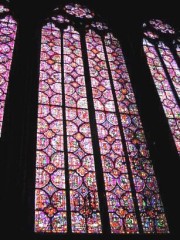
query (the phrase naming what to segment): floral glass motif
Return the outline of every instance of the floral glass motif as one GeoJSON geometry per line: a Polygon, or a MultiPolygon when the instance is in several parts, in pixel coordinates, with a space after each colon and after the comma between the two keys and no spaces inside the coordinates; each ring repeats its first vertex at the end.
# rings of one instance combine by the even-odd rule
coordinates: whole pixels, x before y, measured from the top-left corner
{"type": "Polygon", "coordinates": [[[67,140],[69,171],[70,191],[71,218],[72,232],[79,233],[101,233],[101,225],[99,204],[95,172],[94,156],[93,153],[91,132],[89,120],[89,113],[87,103],[87,96],[85,83],[84,70],[81,48],[80,36],[78,32],[73,29],[73,26],[64,31],[63,41],[64,39],[64,67],[65,89],[65,93],[66,99],[65,103],[66,107],[66,118],[67,140]],[[86,199],[88,199],[88,195],[93,199],[92,216],[88,218],[88,211],[86,214],[84,204],[86,199]]]}
{"type": "Polygon", "coordinates": [[[145,31],[144,34],[145,36],[150,38],[153,39],[158,39],[159,37],[156,33],[149,31],[145,31]]]}
{"type": "Polygon", "coordinates": [[[172,34],[176,33],[175,32],[175,31],[169,24],[165,23],[161,20],[157,19],[153,20],[150,20],[150,24],[157,30],[165,34],[167,33],[172,34]]]}
{"type": "Polygon", "coordinates": [[[99,30],[107,30],[108,28],[108,27],[105,23],[99,22],[94,22],[90,25],[93,27],[99,30]]]}
{"type": "Polygon", "coordinates": [[[69,20],[63,16],[61,15],[56,15],[58,16],[54,16],[53,15],[52,20],[59,22],[57,23],[69,23],[69,20]]]}
{"type": "Polygon", "coordinates": [[[79,4],[70,4],[65,6],[65,11],[71,15],[74,15],[75,17],[82,18],[86,18],[90,19],[94,17],[94,13],[90,10],[88,8],[84,7],[79,4]]]}
{"type": "MultiPolygon", "coordinates": [[[[174,48],[174,46],[167,46],[165,40],[159,38],[158,41],[149,41],[148,39],[144,38],[143,42],[145,54],[146,54],[147,60],[152,76],[164,110],[166,116],[174,139],[177,150],[180,156],[180,107],[178,104],[180,97],[180,70],[175,58],[170,47],[174,48]]],[[[169,33],[174,34],[175,32],[173,28],[170,25],[166,24],[159,20],[153,20],[149,22],[155,29],[160,31],[164,33],[169,33]]],[[[150,36],[147,36],[153,39],[155,39],[150,36]]],[[[177,50],[177,56],[178,54],[178,47],[177,50]]]]}
{"type": "Polygon", "coordinates": [[[17,26],[15,21],[8,13],[9,11],[8,9],[1,5],[0,6],[0,137],[1,135],[2,126],[3,122],[4,110],[6,98],[7,90],[8,88],[9,76],[11,65],[13,52],[16,34],[17,26]],[[8,15],[5,15],[2,19],[1,16],[2,12],[3,13],[7,13],[8,15]]]}
{"type": "MultiPolygon", "coordinates": [[[[43,27],[42,32],[39,87],[36,164],[35,222],[35,232],[48,233],[79,233],[102,234],[103,219],[101,215],[101,203],[98,190],[99,182],[96,174],[101,174],[105,184],[105,196],[109,217],[107,221],[110,225],[111,233],[120,234],[137,234],[141,232],[138,226],[142,225],[143,233],[165,233],[169,232],[164,210],[149,154],[139,114],[121,48],[117,39],[110,33],[100,37],[94,30],[89,30],[84,37],[73,27],[68,19],[60,14],[51,18],[52,22],[43,27]],[[81,40],[85,38],[90,77],[90,84],[92,88],[92,98],[87,93],[87,88],[86,84],[88,80],[84,67],[86,56],[82,56],[81,40]],[[100,152],[100,159],[96,157],[96,153],[94,150],[95,136],[97,137],[97,141],[100,152]],[[94,112],[96,125],[94,130],[89,115],[90,110],[94,112]],[[102,173],[95,167],[97,162],[102,165],[102,173]],[[55,22],[62,24],[61,29],[55,26],[55,22]],[[137,212],[138,207],[139,217],[137,212]]],[[[94,14],[88,9],[77,4],[70,4],[65,6],[66,12],[80,18],[93,18],[94,14]]],[[[91,22],[88,27],[106,32],[109,28],[102,22],[91,22]]]]}

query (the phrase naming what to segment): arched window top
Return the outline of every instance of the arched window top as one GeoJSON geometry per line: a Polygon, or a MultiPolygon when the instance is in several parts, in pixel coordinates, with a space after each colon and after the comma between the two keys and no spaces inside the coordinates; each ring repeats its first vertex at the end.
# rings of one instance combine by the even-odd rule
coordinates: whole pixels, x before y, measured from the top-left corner
{"type": "Polygon", "coordinates": [[[173,27],[166,23],[161,20],[157,19],[152,19],[154,20],[150,20],[149,22],[152,27],[158,31],[160,31],[162,33],[169,34],[173,34],[175,33],[175,29],[173,27]]]}
{"type": "Polygon", "coordinates": [[[149,152],[145,137],[144,132],[122,49],[117,38],[113,36],[107,25],[101,21],[100,17],[88,9],[78,4],[67,4],[55,9],[51,17],[47,19],[45,24],[42,28],[39,87],[36,156],[35,217],[34,232],[39,233],[67,233],[110,234],[169,233],[168,226],[149,152]]]}
{"type": "Polygon", "coordinates": [[[70,25],[74,27],[79,30],[79,29],[87,31],[91,29],[97,32],[101,35],[111,31],[107,24],[103,21],[99,15],[94,13],[93,11],[86,7],[82,5],[72,3],[74,4],[68,4],[62,5],[54,9],[50,17],[46,19],[46,23],[52,23],[56,26],[61,28],[65,28],[70,25]]]}
{"type": "Polygon", "coordinates": [[[69,4],[64,7],[64,8],[67,13],[71,15],[75,15],[73,16],[80,18],[85,18],[90,19],[94,18],[94,14],[95,15],[93,11],[92,11],[86,7],[83,6],[79,4],[69,4]]]}
{"type": "Polygon", "coordinates": [[[147,31],[146,32],[145,30],[144,35],[149,38],[155,40],[153,39],[158,39],[159,38],[158,34],[154,33],[149,30],[147,31]]]}
{"type": "Polygon", "coordinates": [[[69,23],[70,22],[69,19],[68,19],[62,15],[57,15],[53,17],[52,16],[52,20],[57,21],[59,23],[69,23]]]}
{"type": "Polygon", "coordinates": [[[143,32],[145,37],[152,41],[166,40],[171,41],[177,41],[178,37],[178,31],[174,27],[167,23],[163,20],[157,19],[152,19],[147,22],[143,24],[143,32]]]}
{"type": "Polygon", "coordinates": [[[107,30],[108,28],[108,27],[105,23],[96,21],[97,22],[94,22],[90,25],[94,28],[100,30],[107,30]]]}

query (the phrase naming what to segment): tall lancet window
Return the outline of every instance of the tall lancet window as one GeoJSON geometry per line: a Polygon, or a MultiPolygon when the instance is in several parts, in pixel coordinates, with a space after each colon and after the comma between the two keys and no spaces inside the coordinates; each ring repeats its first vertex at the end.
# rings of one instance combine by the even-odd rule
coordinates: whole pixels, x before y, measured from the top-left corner
{"type": "Polygon", "coordinates": [[[146,54],[147,60],[154,82],[161,102],[171,130],[175,143],[177,150],[180,156],[180,57],[180,45],[178,41],[178,36],[175,30],[169,25],[165,23],[160,20],[151,20],[148,24],[144,24],[144,38],[143,42],[145,54],[146,54]]]}
{"type": "Polygon", "coordinates": [[[17,26],[15,21],[12,17],[8,8],[0,4],[0,137],[2,136],[1,135],[3,120],[5,104],[7,91],[8,88],[9,76],[11,65],[14,46],[16,33],[17,26]]]}
{"type": "Polygon", "coordinates": [[[134,95],[121,47],[117,39],[106,25],[88,8],[75,4],[71,4],[55,9],[52,17],[47,20],[42,29],[39,87],[38,119],[37,132],[35,212],[35,232],[40,233],[116,234],[168,233],[169,232],[164,210],[145,137],[134,95]]]}

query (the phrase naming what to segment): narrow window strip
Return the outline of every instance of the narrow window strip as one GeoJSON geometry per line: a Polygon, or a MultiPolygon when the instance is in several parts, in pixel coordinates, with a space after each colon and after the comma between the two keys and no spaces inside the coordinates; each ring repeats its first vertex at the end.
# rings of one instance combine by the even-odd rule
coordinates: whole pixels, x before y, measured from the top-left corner
{"type": "Polygon", "coordinates": [[[72,27],[68,27],[68,29],[64,31],[64,69],[66,104],[66,116],[67,138],[69,173],[70,191],[71,218],[72,232],[75,233],[102,233],[100,214],[98,194],[95,171],[94,157],[89,119],[89,112],[87,102],[87,96],[85,83],[84,68],[81,49],[80,36],[78,32],[72,27]]]}
{"type": "Polygon", "coordinates": [[[180,71],[178,66],[171,51],[163,42],[159,42],[158,47],[160,53],[165,64],[170,77],[176,91],[179,98],[180,98],[180,71]]]}
{"type": "Polygon", "coordinates": [[[63,132],[62,96],[61,75],[61,37],[60,32],[54,25],[48,24],[42,29],[41,53],[40,64],[40,68],[38,108],[37,142],[36,161],[36,182],[35,205],[35,232],[46,232],[63,233],[67,232],[66,194],[65,177],[64,149],[63,132]]]}
{"type": "Polygon", "coordinates": [[[180,58],[180,45],[178,44],[177,43],[176,51],[179,58],[180,58]]]}
{"type": "Polygon", "coordinates": [[[101,156],[105,186],[108,209],[111,228],[111,233],[138,233],[138,226],[132,196],[127,167],[118,124],[118,120],[115,111],[115,106],[106,63],[101,37],[91,30],[86,35],[87,48],[89,61],[91,80],[95,110],[98,133],[101,156]]]}
{"type": "MultiPolygon", "coordinates": [[[[16,35],[17,27],[17,25],[15,21],[12,17],[8,15],[1,19],[0,20],[0,136],[1,138],[2,124],[3,124],[4,110],[6,98],[8,87],[9,81],[9,77],[12,60],[13,53],[16,35]]],[[[1,9],[3,5],[0,5],[1,9]]]]}
{"type": "Polygon", "coordinates": [[[180,138],[179,140],[180,132],[180,109],[173,94],[172,90],[165,73],[161,64],[161,62],[155,49],[154,45],[147,40],[145,38],[143,42],[144,48],[144,50],[146,54],[147,60],[153,79],[163,107],[166,116],[173,136],[178,153],[180,156],[180,138]]]}
{"type": "Polygon", "coordinates": [[[152,162],[149,157],[149,151],[148,151],[143,129],[137,107],[136,102],[130,80],[125,63],[123,54],[119,43],[117,39],[112,36],[114,35],[108,34],[105,38],[106,48],[108,55],[111,71],[114,82],[114,87],[119,107],[119,110],[127,147],[128,151],[129,159],[131,166],[136,193],[137,198],[143,227],[144,233],[167,233],[169,232],[167,223],[162,202],[160,196],[158,187],[152,164],[152,162]]]}

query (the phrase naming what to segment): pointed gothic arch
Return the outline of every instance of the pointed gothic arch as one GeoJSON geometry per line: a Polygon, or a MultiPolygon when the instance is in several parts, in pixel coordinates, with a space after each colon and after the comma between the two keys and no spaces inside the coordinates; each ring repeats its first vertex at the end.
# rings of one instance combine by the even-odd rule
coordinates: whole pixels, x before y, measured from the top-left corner
{"type": "Polygon", "coordinates": [[[68,233],[123,234],[168,233],[169,231],[165,214],[144,133],[122,50],[118,40],[111,32],[105,23],[90,10],[78,4],[69,4],[55,9],[52,15],[46,22],[42,29],[38,108],[37,143],[36,161],[35,232],[40,233],[68,233]]]}

